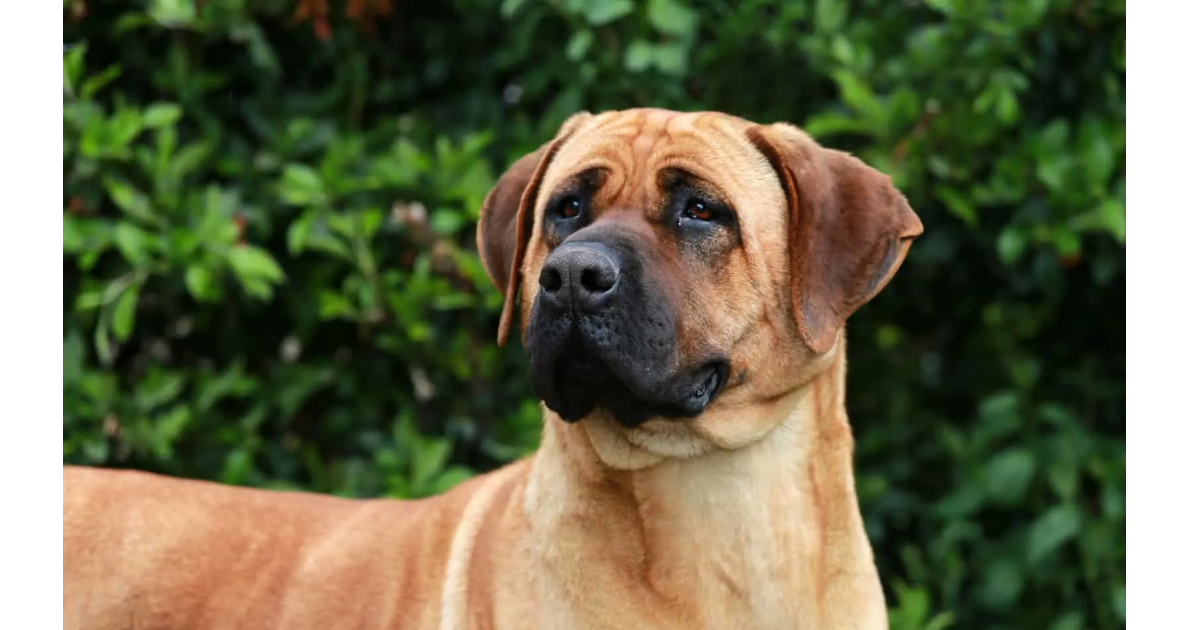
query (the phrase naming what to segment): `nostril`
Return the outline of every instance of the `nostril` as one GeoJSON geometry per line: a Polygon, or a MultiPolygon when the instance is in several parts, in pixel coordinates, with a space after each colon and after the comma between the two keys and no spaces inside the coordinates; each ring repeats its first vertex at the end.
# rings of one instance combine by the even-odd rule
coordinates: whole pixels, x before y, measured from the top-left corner
{"type": "Polygon", "coordinates": [[[539,276],[539,284],[545,290],[551,292],[556,292],[562,287],[562,277],[558,270],[548,266],[543,268],[539,276]]]}
{"type": "Polygon", "coordinates": [[[612,289],[615,284],[616,275],[612,270],[590,267],[582,270],[580,277],[580,283],[585,290],[595,293],[602,293],[612,289]]]}

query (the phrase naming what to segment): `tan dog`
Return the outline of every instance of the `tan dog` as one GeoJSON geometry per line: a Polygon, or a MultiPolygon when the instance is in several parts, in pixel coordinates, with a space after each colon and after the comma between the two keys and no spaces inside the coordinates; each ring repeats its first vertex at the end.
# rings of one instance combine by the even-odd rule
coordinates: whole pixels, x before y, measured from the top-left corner
{"type": "Polygon", "coordinates": [[[479,251],[496,286],[507,295],[500,342],[516,312],[533,369],[535,391],[546,407],[543,443],[535,455],[425,501],[354,501],[314,495],[234,488],[136,473],[64,468],[64,611],[67,628],[269,628],[588,629],[854,629],[887,627],[885,601],[854,493],[851,433],[844,407],[845,319],[888,283],[923,226],[887,177],[846,154],[824,149],[794,126],[754,124],[728,115],[645,109],[573,116],[553,141],[511,166],[485,201],[478,231],[479,251]]]}

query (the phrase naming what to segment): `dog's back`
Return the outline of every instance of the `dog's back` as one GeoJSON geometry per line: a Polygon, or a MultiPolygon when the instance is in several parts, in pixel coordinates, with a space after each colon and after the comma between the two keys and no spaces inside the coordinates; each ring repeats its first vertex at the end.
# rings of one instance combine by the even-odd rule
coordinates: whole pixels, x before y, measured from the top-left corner
{"type": "Polygon", "coordinates": [[[135,472],[64,466],[63,472],[64,628],[312,628],[425,627],[438,615],[444,574],[458,520],[479,481],[472,480],[435,499],[420,501],[352,500],[314,494],[250,489],[135,472]]]}

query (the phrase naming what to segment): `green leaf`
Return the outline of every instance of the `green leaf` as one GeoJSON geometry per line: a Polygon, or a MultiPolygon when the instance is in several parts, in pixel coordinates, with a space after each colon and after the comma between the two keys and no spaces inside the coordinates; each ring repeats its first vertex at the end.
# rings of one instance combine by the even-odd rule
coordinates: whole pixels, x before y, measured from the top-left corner
{"type": "Polygon", "coordinates": [[[837,70],[831,76],[839,86],[842,99],[848,107],[860,115],[870,126],[872,130],[878,134],[882,134],[885,130],[888,121],[885,107],[879,98],[865,81],[856,75],[846,70],[837,70]]]}
{"type": "Polygon", "coordinates": [[[349,262],[354,262],[354,256],[347,242],[331,233],[328,225],[317,211],[310,211],[299,217],[289,226],[287,236],[287,244],[289,253],[294,256],[309,250],[319,251],[349,262]]]}
{"type": "Polygon", "coordinates": [[[105,303],[104,296],[104,292],[100,290],[92,290],[88,291],[81,291],[77,296],[75,300],[74,307],[77,312],[85,312],[96,309],[105,303]]]}
{"type": "Polygon", "coordinates": [[[1059,255],[1064,256],[1074,256],[1079,254],[1082,247],[1082,243],[1079,235],[1065,227],[1055,228],[1052,234],[1052,241],[1059,255]]]}
{"type": "Polygon", "coordinates": [[[1027,24],[1033,25],[1041,21],[1047,12],[1050,4],[1050,0],[1026,0],[1022,3],[1013,3],[1014,6],[1020,6],[1026,10],[1027,14],[1026,16],[1027,24]]]}
{"type": "Polygon", "coordinates": [[[182,29],[193,25],[197,18],[196,5],[190,0],[150,0],[147,11],[151,18],[167,29],[182,29]]]}
{"type": "Polygon", "coordinates": [[[635,6],[632,0],[589,0],[585,6],[583,13],[586,21],[592,26],[601,26],[615,21],[630,14],[634,10],[635,6]]]}
{"type": "Polygon", "coordinates": [[[640,72],[646,70],[653,66],[668,75],[682,75],[686,69],[688,48],[680,42],[671,42],[664,44],[653,44],[643,40],[636,40],[627,47],[624,61],[626,69],[632,72],[640,72]]]}
{"type": "Polygon", "coordinates": [[[1064,187],[1071,162],[1067,157],[1056,153],[1043,155],[1039,157],[1036,168],[1037,179],[1053,192],[1058,192],[1064,187]]]}
{"type": "Polygon", "coordinates": [[[1126,223],[1126,211],[1124,199],[1108,199],[1103,202],[1098,211],[1101,223],[1120,245],[1125,245],[1126,223]]]}
{"type": "Polygon", "coordinates": [[[683,37],[692,36],[698,20],[694,11],[686,5],[676,0],[649,0],[647,7],[647,21],[658,31],[665,34],[683,37]]]}
{"type": "Polygon", "coordinates": [[[117,299],[114,306],[111,321],[111,329],[117,340],[123,342],[128,340],[133,330],[140,290],[140,284],[133,284],[124,290],[117,299]]]}
{"type": "Polygon", "coordinates": [[[282,282],[284,275],[282,270],[276,261],[264,250],[255,246],[246,245],[233,248],[229,253],[228,261],[234,272],[245,285],[257,282],[265,282],[274,284],[282,282]]]}
{"type": "Polygon", "coordinates": [[[924,630],[946,630],[953,625],[955,618],[953,613],[948,611],[943,611],[930,619],[924,626],[924,630]]]}
{"type": "Polygon", "coordinates": [[[179,178],[183,178],[202,164],[204,160],[208,158],[211,148],[209,144],[204,142],[196,142],[188,145],[184,147],[175,155],[170,164],[174,175],[179,178]]]}
{"type": "Polygon", "coordinates": [[[980,450],[990,449],[994,443],[1002,441],[1019,430],[1024,416],[1021,412],[1020,398],[1015,391],[1006,390],[988,396],[980,403],[978,413],[979,419],[970,435],[972,443],[980,450]]]}
{"type": "Polygon", "coordinates": [[[243,445],[236,448],[226,456],[225,461],[218,479],[226,485],[240,485],[246,483],[253,468],[253,456],[250,446],[243,445]]]}
{"type": "Polygon", "coordinates": [[[114,234],[116,246],[126,261],[135,266],[139,266],[149,260],[151,243],[147,233],[133,224],[123,221],[117,224],[114,234]]]}
{"type": "Polygon", "coordinates": [[[254,379],[246,376],[243,361],[238,359],[229,368],[214,376],[205,378],[199,386],[195,399],[195,408],[202,413],[207,413],[219,402],[231,396],[244,396],[257,390],[254,379]]]}
{"type": "Polygon", "coordinates": [[[654,60],[654,46],[647,41],[638,39],[628,45],[625,52],[624,64],[626,69],[632,72],[641,72],[649,68],[654,60]]]}
{"type": "Polygon", "coordinates": [[[984,570],[983,578],[980,588],[980,599],[989,607],[995,609],[1005,609],[1012,605],[1019,597],[1024,587],[1024,580],[1018,561],[1006,556],[993,559],[984,570]]]}
{"type": "Polygon", "coordinates": [[[936,194],[946,205],[947,210],[962,221],[967,225],[973,227],[977,226],[977,214],[974,205],[967,197],[957,190],[948,186],[938,186],[936,189],[936,194]]]}
{"type": "Polygon", "coordinates": [[[195,300],[202,302],[215,300],[219,297],[213,273],[208,267],[197,263],[188,266],[185,272],[185,285],[188,291],[195,300]]]}
{"type": "Polygon", "coordinates": [[[883,324],[876,328],[876,342],[881,350],[890,350],[895,348],[900,343],[903,338],[903,332],[899,327],[887,324],[883,324]]]}
{"type": "Polygon", "coordinates": [[[452,235],[458,232],[464,225],[466,221],[460,212],[444,208],[440,208],[434,211],[430,219],[430,226],[437,234],[444,235],[452,235]]]}
{"type": "Polygon", "coordinates": [[[358,228],[354,216],[347,214],[324,214],[325,221],[334,233],[348,239],[354,239],[358,228]]]}
{"type": "Polygon", "coordinates": [[[1025,252],[1027,245],[1027,239],[1025,235],[1011,226],[1008,226],[1003,229],[997,238],[996,245],[998,254],[1001,261],[1007,265],[1011,265],[1017,262],[1025,252]]]}
{"type": "Polygon", "coordinates": [[[158,449],[160,455],[169,457],[173,450],[172,447],[192,419],[192,413],[186,405],[181,404],[172,407],[158,418],[155,426],[158,449]]]}
{"type": "Polygon", "coordinates": [[[594,40],[594,36],[592,30],[578,30],[572,35],[567,44],[565,51],[568,60],[575,62],[582,60],[587,53],[594,40]]]}
{"type": "Polygon", "coordinates": [[[280,184],[280,191],[285,203],[292,205],[313,205],[322,204],[327,201],[324,185],[319,174],[310,166],[302,164],[288,164],[284,169],[280,184]]]}
{"type": "Polygon", "coordinates": [[[307,243],[309,236],[313,229],[313,225],[316,219],[316,213],[311,211],[303,214],[293,221],[288,229],[287,236],[287,248],[290,255],[295,256],[303,252],[307,243]]]}
{"type": "Polygon", "coordinates": [[[1036,470],[1036,460],[1033,452],[1026,448],[1012,448],[993,456],[986,465],[984,475],[985,482],[990,496],[1005,504],[1012,504],[1022,499],[1036,470]]]}
{"type": "Polygon", "coordinates": [[[434,310],[442,311],[468,308],[476,303],[473,295],[461,293],[444,293],[438,295],[433,298],[431,306],[434,310]]]}
{"type": "Polygon", "coordinates": [[[937,513],[948,518],[960,518],[970,516],[983,507],[984,499],[983,494],[968,486],[960,486],[958,489],[939,499],[935,505],[937,513]]]}
{"type": "Polygon", "coordinates": [[[110,366],[115,358],[115,352],[108,334],[109,328],[107,310],[101,309],[93,334],[93,343],[97,353],[97,357],[103,366],[110,366]]]}
{"type": "Polygon", "coordinates": [[[143,115],[143,120],[146,127],[153,128],[158,128],[168,126],[173,126],[178,121],[182,114],[182,108],[177,104],[173,103],[159,102],[151,105],[144,110],[143,115]]]}
{"type": "Polygon", "coordinates": [[[1115,520],[1125,518],[1125,502],[1124,489],[1111,484],[1104,486],[1101,492],[1101,505],[1103,513],[1106,517],[1115,520]]]}
{"type": "Polygon", "coordinates": [[[68,212],[64,212],[63,219],[63,245],[64,253],[73,254],[80,252],[85,246],[87,239],[81,226],[79,220],[71,216],[68,212]]]}
{"type": "Polygon", "coordinates": [[[64,337],[63,354],[64,376],[64,385],[71,386],[78,384],[86,368],[86,358],[83,338],[78,329],[72,327],[64,337]]]}
{"type": "Polygon", "coordinates": [[[415,488],[422,489],[428,485],[433,479],[435,474],[444,468],[450,453],[450,444],[448,440],[437,439],[435,440],[421,441],[414,447],[413,460],[413,473],[412,483],[415,488]]]}
{"type": "Polygon", "coordinates": [[[1073,499],[1078,492],[1079,474],[1078,462],[1071,460],[1065,460],[1060,458],[1051,462],[1047,474],[1047,482],[1051,489],[1060,499],[1073,499]]]}
{"type": "Polygon", "coordinates": [[[125,149],[144,129],[144,122],[141,111],[133,108],[125,108],[118,111],[108,122],[109,137],[110,145],[107,151],[112,155],[125,155],[121,150],[125,149]]]}
{"type": "Polygon", "coordinates": [[[264,74],[270,77],[278,77],[280,73],[280,66],[276,52],[271,46],[266,36],[258,25],[247,21],[232,27],[230,33],[231,39],[243,42],[246,47],[250,59],[255,67],[262,70],[264,74]]]}
{"type": "Polygon", "coordinates": [[[151,372],[151,376],[142,380],[139,384],[135,396],[135,401],[139,409],[145,412],[149,412],[162,405],[175,399],[182,391],[186,383],[186,377],[184,373],[159,371],[151,372]]]}
{"type": "Polygon", "coordinates": [[[1018,120],[1020,113],[1020,104],[1016,93],[1012,90],[1003,90],[996,97],[995,109],[998,119],[1005,125],[1011,125],[1018,120]]]}
{"type": "Polygon", "coordinates": [[[1031,527],[1028,534],[1027,561],[1031,566],[1036,565],[1053,552],[1076,536],[1080,530],[1081,520],[1078,508],[1072,504],[1062,504],[1052,508],[1037,519],[1031,527]]]}
{"type": "Polygon", "coordinates": [[[503,0],[500,9],[501,16],[507,19],[512,18],[528,0],[503,0]]]}
{"type": "Polygon", "coordinates": [[[653,54],[654,64],[659,70],[668,75],[681,76],[687,71],[687,56],[688,48],[682,43],[677,41],[655,45],[653,54]]]}
{"type": "Polygon", "coordinates": [[[1083,616],[1077,611],[1061,615],[1047,630],[1083,630],[1085,627],[1083,616]]]}
{"type": "Polygon", "coordinates": [[[843,0],[816,0],[815,21],[816,30],[821,33],[835,33],[841,31],[845,22],[847,11],[847,3],[843,0]]]}
{"type": "Polygon", "coordinates": [[[351,318],[355,313],[355,309],[352,303],[346,296],[331,290],[324,290],[319,294],[318,303],[318,316],[324,320],[329,320],[343,318],[351,318]]]}
{"type": "Polygon", "coordinates": [[[91,100],[96,93],[105,86],[121,75],[121,69],[119,65],[112,65],[107,67],[102,71],[87,78],[83,83],[79,91],[79,98],[84,101],[91,100]]]}
{"type": "Polygon", "coordinates": [[[444,493],[476,475],[474,471],[462,466],[450,466],[443,471],[430,486],[428,489],[430,495],[444,493]]]}
{"type": "Polygon", "coordinates": [[[857,56],[854,46],[849,39],[843,34],[840,33],[832,35],[830,47],[830,51],[833,58],[837,63],[843,66],[847,66],[852,65],[857,56]]]}
{"type": "Polygon", "coordinates": [[[368,208],[360,211],[359,217],[362,237],[366,240],[372,239],[377,233],[383,222],[383,211],[377,208],[368,208]]]}
{"type": "Polygon", "coordinates": [[[104,176],[103,183],[110,199],[121,211],[130,217],[151,225],[160,225],[160,219],[155,214],[150,201],[147,196],[137,190],[127,182],[115,176],[104,176]]]}
{"type": "Polygon", "coordinates": [[[84,68],[84,57],[87,48],[86,43],[82,43],[73,47],[64,54],[63,59],[63,68],[64,90],[64,94],[70,94],[76,91],[84,68]]]}
{"type": "Polygon", "coordinates": [[[1041,149],[1044,154],[1051,154],[1062,151],[1065,147],[1070,134],[1070,128],[1067,122],[1061,119],[1056,119],[1044,126],[1037,135],[1037,139],[1041,149]]]}
{"type": "Polygon", "coordinates": [[[840,134],[857,133],[864,131],[867,127],[862,121],[838,112],[825,112],[811,116],[804,124],[804,130],[815,138],[823,138],[840,134]]]}
{"type": "Polygon", "coordinates": [[[929,593],[924,587],[910,586],[902,581],[896,580],[893,584],[893,589],[896,595],[896,602],[888,611],[889,627],[899,630],[943,630],[951,625],[953,619],[952,613],[944,612],[930,618],[931,604],[929,593]]]}

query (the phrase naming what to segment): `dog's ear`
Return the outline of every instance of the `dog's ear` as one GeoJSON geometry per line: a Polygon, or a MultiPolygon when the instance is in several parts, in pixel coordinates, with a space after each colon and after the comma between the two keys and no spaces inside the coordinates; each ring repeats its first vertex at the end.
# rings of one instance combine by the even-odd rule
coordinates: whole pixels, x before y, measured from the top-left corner
{"type": "Polygon", "coordinates": [[[532,233],[533,208],[544,173],[558,149],[591,115],[581,111],[565,121],[554,139],[521,158],[509,167],[483,201],[476,233],[476,244],[484,267],[494,285],[505,297],[498,333],[498,344],[505,345],[519,297],[522,262],[528,241],[532,233]]]}
{"type": "Polygon", "coordinates": [[[792,311],[805,343],[813,351],[821,355],[832,347],[847,318],[880,291],[890,281],[907,254],[912,241],[923,232],[922,223],[889,177],[846,153],[821,147],[806,133],[786,123],[752,127],[747,131],[752,142],[767,158],[779,176],[787,198],[792,311]]]}

